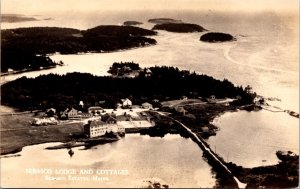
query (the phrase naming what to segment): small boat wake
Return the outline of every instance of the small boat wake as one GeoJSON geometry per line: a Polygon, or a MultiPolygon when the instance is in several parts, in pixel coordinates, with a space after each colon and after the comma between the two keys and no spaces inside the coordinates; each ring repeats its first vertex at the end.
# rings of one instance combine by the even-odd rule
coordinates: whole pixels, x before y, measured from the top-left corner
{"type": "Polygon", "coordinates": [[[298,72],[294,71],[283,70],[281,69],[271,68],[266,66],[254,65],[250,64],[242,63],[232,58],[230,55],[231,50],[238,45],[238,42],[235,42],[235,44],[230,46],[225,47],[224,50],[224,57],[232,63],[236,64],[237,65],[245,66],[256,69],[263,70],[269,72],[276,72],[283,73],[294,74],[298,74],[298,72]]]}

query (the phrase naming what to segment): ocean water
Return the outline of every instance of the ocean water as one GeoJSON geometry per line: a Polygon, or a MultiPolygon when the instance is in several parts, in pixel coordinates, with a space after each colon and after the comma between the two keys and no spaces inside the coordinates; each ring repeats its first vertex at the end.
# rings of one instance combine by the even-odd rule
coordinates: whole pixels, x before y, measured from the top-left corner
{"type": "Polygon", "coordinates": [[[86,150],[82,147],[73,148],[74,154],[71,159],[67,149],[51,150],[45,150],[44,147],[54,146],[61,143],[48,143],[30,146],[24,148],[19,157],[1,158],[1,186],[4,187],[57,187],[61,188],[68,187],[94,187],[109,188],[124,187],[135,188],[146,187],[149,180],[151,181],[156,180],[171,187],[212,188],[215,184],[215,179],[210,167],[202,157],[202,151],[192,140],[183,138],[178,135],[166,135],[164,138],[144,136],[137,134],[128,134],[123,138],[116,142],[107,144],[94,146],[92,149],[86,150]],[[89,181],[81,180],[70,180],[67,178],[69,174],[56,174],[54,169],[76,169],[76,174],[70,176],[85,177],[91,178],[89,181]],[[97,174],[96,170],[126,170],[129,174],[123,175],[97,174]],[[26,169],[52,169],[52,174],[30,174],[26,169]],[[47,175],[59,177],[65,177],[65,180],[55,180],[51,181],[44,179],[47,175]],[[92,176],[106,177],[109,180],[92,180],[92,176]],[[84,170],[93,170],[93,174],[80,174],[79,171],[84,170]],[[32,161],[33,156],[38,157],[32,161]]]}
{"type": "Polygon", "coordinates": [[[294,118],[285,113],[275,113],[263,110],[259,112],[254,112],[240,111],[232,113],[226,113],[213,121],[213,124],[219,127],[220,129],[215,136],[210,137],[207,141],[210,145],[212,149],[216,149],[216,152],[223,157],[225,161],[232,162],[245,167],[255,167],[265,165],[273,165],[278,163],[278,159],[275,153],[280,150],[287,151],[291,151],[299,155],[299,125],[298,127],[299,120],[298,118],[294,118]]]}
{"type": "MultiPolygon", "coordinates": [[[[154,25],[146,21],[151,18],[169,17],[187,22],[198,24],[211,31],[230,33],[236,37],[237,41],[222,43],[206,43],[198,40],[203,33],[174,33],[163,31],[159,31],[157,36],[153,36],[157,41],[157,45],[147,47],[108,53],[97,53],[73,55],[61,55],[57,54],[49,56],[56,61],[61,60],[67,65],[53,69],[6,76],[1,78],[2,81],[10,81],[22,76],[35,77],[41,74],[55,73],[62,74],[75,71],[89,73],[96,75],[108,75],[107,71],[113,62],[126,61],[133,61],[139,63],[141,67],[147,67],[157,65],[175,66],[202,74],[206,74],[221,80],[225,78],[231,81],[236,85],[251,85],[254,91],[265,97],[277,97],[279,101],[267,101],[274,106],[299,112],[299,19],[297,14],[291,13],[265,12],[257,13],[198,11],[179,11],[149,11],[95,12],[50,12],[39,16],[43,18],[53,17],[53,20],[17,23],[2,23],[1,28],[10,28],[36,26],[48,26],[71,27],[81,29],[85,29],[104,24],[121,24],[127,20],[135,20],[144,22],[140,27],[151,29],[154,25]]],[[[284,113],[274,113],[263,111],[249,113],[245,112],[227,113],[216,119],[214,123],[221,128],[215,137],[211,137],[208,141],[212,147],[216,146],[217,152],[223,157],[242,165],[249,167],[261,165],[263,159],[267,159],[266,164],[278,163],[275,154],[277,150],[289,150],[299,153],[298,142],[299,120],[284,113]]]]}
{"type": "Polygon", "coordinates": [[[83,29],[94,27],[98,25],[121,24],[127,20],[136,20],[145,23],[139,26],[150,29],[154,26],[146,21],[151,18],[169,17],[191,23],[199,24],[210,31],[230,33],[236,37],[238,41],[232,42],[211,44],[198,41],[202,33],[195,33],[181,34],[161,31],[154,37],[159,43],[155,46],[111,53],[75,55],[54,55],[50,57],[54,60],[62,60],[68,66],[58,67],[54,69],[2,77],[1,81],[8,81],[22,76],[35,77],[41,74],[54,73],[62,74],[75,71],[91,73],[97,75],[107,75],[107,70],[114,61],[132,61],[137,62],[142,66],[167,65],[198,72],[198,73],[210,75],[218,79],[228,79],[237,85],[250,85],[257,93],[266,97],[274,97],[279,98],[281,102],[269,102],[277,106],[299,112],[299,72],[298,15],[292,14],[272,12],[250,13],[236,13],[205,11],[200,12],[196,11],[111,11],[85,12],[72,12],[49,12],[36,16],[40,21],[16,23],[1,23],[2,29],[8,28],[42,26],[50,26],[69,27],[83,29]],[[53,20],[42,20],[49,17],[53,20]]]}

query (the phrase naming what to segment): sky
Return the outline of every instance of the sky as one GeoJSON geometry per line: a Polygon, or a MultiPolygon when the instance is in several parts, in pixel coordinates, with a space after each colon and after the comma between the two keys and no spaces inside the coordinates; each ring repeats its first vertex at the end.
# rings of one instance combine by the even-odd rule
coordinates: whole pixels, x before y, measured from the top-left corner
{"type": "Polygon", "coordinates": [[[93,11],[100,10],[146,10],[150,9],[159,10],[188,9],[195,10],[199,10],[244,11],[278,11],[299,12],[299,0],[1,0],[1,13],[35,14],[35,13],[59,11],[84,11],[89,10],[93,11]]]}

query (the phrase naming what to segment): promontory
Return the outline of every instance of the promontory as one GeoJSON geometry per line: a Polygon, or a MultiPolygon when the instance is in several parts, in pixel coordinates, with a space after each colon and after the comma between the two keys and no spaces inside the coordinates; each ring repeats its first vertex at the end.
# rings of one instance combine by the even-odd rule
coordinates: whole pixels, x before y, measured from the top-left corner
{"type": "Polygon", "coordinates": [[[72,54],[90,52],[108,52],[152,45],[156,45],[156,40],[148,37],[149,36],[156,35],[156,32],[154,31],[132,26],[102,25],[104,26],[99,26],[86,30],[81,30],[69,28],[49,27],[42,27],[22,28],[1,30],[1,72],[7,72],[11,70],[17,71],[24,70],[30,71],[33,70],[37,70],[41,67],[47,67],[55,65],[49,58],[48,55],[53,53],[72,54]]]}

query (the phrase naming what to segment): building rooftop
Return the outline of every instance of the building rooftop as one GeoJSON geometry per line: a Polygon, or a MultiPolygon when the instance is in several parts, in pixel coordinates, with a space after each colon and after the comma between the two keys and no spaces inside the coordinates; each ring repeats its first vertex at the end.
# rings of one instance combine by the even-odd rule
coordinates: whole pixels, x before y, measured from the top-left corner
{"type": "Polygon", "coordinates": [[[88,110],[88,111],[99,110],[103,110],[103,108],[99,106],[91,106],[93,107],[89,107],[88,110]]]}

